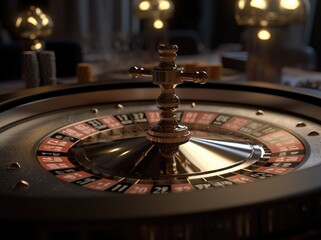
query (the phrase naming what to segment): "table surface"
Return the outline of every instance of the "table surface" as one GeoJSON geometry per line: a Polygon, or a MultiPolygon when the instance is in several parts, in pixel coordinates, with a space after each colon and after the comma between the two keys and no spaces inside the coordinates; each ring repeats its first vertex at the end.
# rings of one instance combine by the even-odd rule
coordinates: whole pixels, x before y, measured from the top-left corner
{"type": "MultiPolygon", "coordinates": [[[[282,71],[283,71],[282,79],[280,83],[282,85],[286,85],[294,87],[306,87],[321,90],[321,72],[310,71],[294,68],[284,67],[282,71]]],[[[108,79],[123,79],[128,78],[127,70],[133,63],[130,61],[123,65],[117,63],[117,68],[104,61],[92,61],[93,71],[93,81],[108,81],[108,79]]],[[[220,63],[220,58],[214,54],[202,54],[204,55],[188,56],[178,56],[176,59],[176,64],[179,65],[189,62],[201,62],[211,64],[215,64],[220,63]]],[[[15,80],[4,80],[0,81],[0,94],[3,94],[18,91],[26,88],[25,82],[21,79],[17,79],[15,80]]],[[[223,68],[222,73],[222,77],[219,81],[229,81],[233,82],[246,81],[245,71],[227,68],[223,68]]],[[[58,78],[57,80],[58,84],[62,84],[77,83],[78,81],[77,75],[73,77],[65,78],[58,78]]],[[[158,66],[158,59],[156,58],[148,62],[150,66],[158,66]]],[[[146,60],[145,62],[137,65],[138,66],[146,66],[146,60]]]]}

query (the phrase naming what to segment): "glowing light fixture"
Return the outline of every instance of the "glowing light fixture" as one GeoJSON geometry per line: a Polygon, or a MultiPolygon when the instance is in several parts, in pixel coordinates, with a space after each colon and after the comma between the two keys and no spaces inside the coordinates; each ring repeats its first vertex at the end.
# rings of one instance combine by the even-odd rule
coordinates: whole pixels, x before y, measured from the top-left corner
{"type": "Polygon", "coordinates": [[[34,41],[30,48],[30,49],[34,51],[38,51],[42,49],[43,47],[43,43],[38,40],[34,41]]]}
{"type": "Polygon", "coordinates": [[[39,7],[31,6],[28,10],[22,13],[16,18],[15,23],[16,30],[20,37],[25,40],[28,44],[30,50],[38,51],[44,48],[44,44],[42,40],[48,37],[52,34],[53,22],[49,15],[45,14],[39,7]]]}
{"type": "Polygon", "coordinates": [[[235,5],[235,16],[236,20],[239,25],[254,26],[283,26],[298,23],[304,23],[310,10],[310,6],[309,1],[305,0],[238,0],[235,5]]]}
{"type": "Polygon", "coordinates": [[[142,1],[141,3],[140,1],[138,8],[142,11],[146,11],[150,9],[151,5],[149,1],[142,1]]]}
{"type": "Polygon", "coordinates": [[[267,8],[267,4],[266,0],[251,0],[250,2],[250,6],[254,8],[263,9],[263,10],[267,8]]]}
{"type": "Polygon", "coordinates": [[[143,1],[138,1],[135,7],[135,12],[137,17],[141,19],[150,19],[152,22],[153,27],[156,29],[163,29],[165,25],[165,20],[166,20],[172,17],[174,10],[174,5],[172,1],[168,0],[141,0],[143,1]]]}
{"type": "Polygon", "coordinates": [[[286,29],[293,24],[303,24],[305,23],[310,10],[310,5],[309,0],[237,0],[235,3],[235,18],[238,24],[239,25],[247,27],[246,32],[247,37],[245,42],[247,54],[246,71],[247,79],[250,81],[259,81],[280,83],[282,76],[283,58],[280,54],[286,43],[286,29]]]}
{"type": "Polygon", "coordinates": [[[244,9],[246,1],[245,0],[242,0],[238,1],[238,8],[242,10],[243,9],[244,9]]]}
{"type": "Polygon", "coordinates": [[[286,9],[290,10],[294,10],[298,8],[300,5],[300,1],[298,0],[281,0],[280,3],[280,7],[286,9]]]}
{"type": "Polygon", "coordinates": [[[271,33],[267,30],[262,29],[262,30],[259,31],[257,35],[257,36],[260,40],[264,40],[265,41],[270,39],[271,37],[271,33]]]}
{"type": "Polygon", "coordinates": [[[169,10],[171,6],[171,5],[169,1],[162,0],[164,1],[160,1],[158,5],[159,10],[162,11],[169,10]]]}
{"type": "Polygon", "coordinates": [[[38,24],[37,20],[33,17],[31,16],[27,18],[27,22],[35,26],[39,25],[38,24]]]}
{"type": "Polygon", "coordinates": [[[155,29],[162,29],[164,26],[164,24],[162,20],[158,19],[154,21],[153,25],[155,29]]]}

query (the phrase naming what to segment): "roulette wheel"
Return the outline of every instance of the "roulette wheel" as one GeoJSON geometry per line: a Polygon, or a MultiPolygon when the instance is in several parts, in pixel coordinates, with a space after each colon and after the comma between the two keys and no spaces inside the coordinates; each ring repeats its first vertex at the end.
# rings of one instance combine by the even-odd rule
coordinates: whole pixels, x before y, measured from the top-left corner
{"type": "Polygon", "coordinates": [[[161,45],[159,51],[161,63],[151,71],[135,67],[130,69],[130,74],[136,78],[113,81],[40,87],[2,95],[0,107],[0,197],[0,217],[2,232],[7,233],[13,238],[30,237],[35,239],[223,239],[283,238],[321,236],[317,220],[321,215],[321,168],[320,164],[321,100],[315,93],[279,85],[255,82],[237,83],[215,82],[209,81],[205,84],[182,83],[191,79],[195,82],[205,83],[206,72],[186,73],[174,63],[177,47],[161,45]]]}

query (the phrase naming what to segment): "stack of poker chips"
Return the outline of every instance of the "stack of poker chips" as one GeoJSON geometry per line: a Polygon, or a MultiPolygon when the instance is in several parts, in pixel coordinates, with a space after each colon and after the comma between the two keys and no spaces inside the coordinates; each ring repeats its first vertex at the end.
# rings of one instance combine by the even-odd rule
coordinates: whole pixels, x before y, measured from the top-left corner
{"type": "Polygon", "coordinates": [[[56,66],[55,53],[52,51],[42,51],[38,53],[39,64],[40,66],[41,85],[55,85],[57,84],[56,71],[56,66]]]}
{"type": "Polygon", "coordinates": [[[57,85],[56,70],[56,64],[55,53],[52,51],[42,51],[38,52],[32,51],[24,51],[22,61],[22,78],[26,84],[26,88],[49,85],[57,85]]]}
{"type": "Polygon", "coordinates": [[[37,53],[33,51],[25,51],[23,52],[22,61],[22,78],[26,84],[26,87],[29,88],[40,86],[40,76],[39,65],[37,55],[37,53]]]}

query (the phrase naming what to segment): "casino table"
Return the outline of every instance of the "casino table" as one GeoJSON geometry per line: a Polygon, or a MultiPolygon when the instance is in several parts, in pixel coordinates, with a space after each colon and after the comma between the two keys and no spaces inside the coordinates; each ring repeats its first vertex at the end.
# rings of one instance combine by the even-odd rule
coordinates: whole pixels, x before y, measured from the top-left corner
{"type": "Polygon", "coordinates": [[[137,78],[118,79],[101,82],[38,87],[0,95],[0,218],[2,232],[10,234],[14,238],[29,237],[33,239],[205,239],[301,238],[321,236],[318,219],[321,215],[320,135],[321,129],[321,98],[317,92],[262,82],[241,82],[237,83],[214,81],[202,82],[206,77],[200,73],[185,73],[175,66],[173,59],[169,60],[167,55],[175,55],[175,50],[164,47],[160,65],[150,72],[136,67],[130,73],[137,78]],[[153,81],[144,77],[149,74],[153,75],[153,81]],[[193,78],[193,82],[184,82],[188,78],[193,78]]]}

